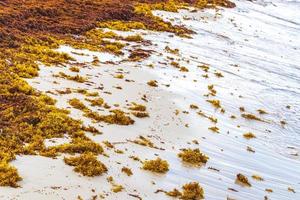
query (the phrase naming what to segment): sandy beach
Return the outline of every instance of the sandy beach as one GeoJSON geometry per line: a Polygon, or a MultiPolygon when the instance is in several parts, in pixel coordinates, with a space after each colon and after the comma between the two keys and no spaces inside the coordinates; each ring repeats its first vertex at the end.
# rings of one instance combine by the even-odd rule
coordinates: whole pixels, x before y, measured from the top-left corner
{"type": "MultiPolygon", "coordinates": [[[[175,25],[182,25],[195,32],[190,37],[180,37],[172,33],[143,30],[120,31],[105,29],[123,37],[141,35],[144,41],[121,41],[128,46],[122,49],[123,55],[114,55],[110,53],[78,49],[63,44],[55,51],[69,54],[74,60],[68,64],[47,66],[39,64],[39,76],[26,80],[32,87],[56,100],[55,106],[70,111],[69,116],[80,121],[86,126],[92,126],[99,130],[101,134],[85,133],[91,140],[102,145],[105,153],[96,157],[109,168],[106,173],[95,177],[87,177],[73,171],[73,167],[63,163],[68,154],[62,154],[55,159],[36,155],[19,155],[11,163],[18,171],[23,180],[19,182],[19,188],[0,187],[0,199],[112,199],[176,199],[158,191],[169,191],[191,182],[198,182],[204,190],[205,199],[211,200],[236,199],[254,200],[261,199],[293,200],[300,199],[300,81],[300,1],[279,1],[235,1],[236,8],[201,9],[190,8],[178,10],[180,12],[153,11],[153,14],[175,25]],[[125,126],[96,121],[86,116],[84,112],[70,105],[70,99],[79,99],[89,110],[103,114],[109,114],[109,109],[98,106],[92,106],[88,100],[97,98],[78,91],[80,90],[97,93],[111,109],[121,109],[134,120],[134,124],[125,126]],[[181,149],[198,149],[209,157],[208,162],[198,167],[184,162],[177,155],[181,149]],[[169,163],[169,172],[162,174],[144,170],[142,161],[156,159],[158,156],[169,163]],[[149,117],[140,118],[132,114],[131,107],[133,103],[145,105],[149,117]],[[236,176],[240,173],[248,177],[251,187],[236,183],[236,176]],[[127,58],[135,51],[143,52],[147,55],[144,59],[133,60],[127,58]],[[61,77],[61,72],[67,75],[84,77],[85,81],[77,82],[61,77]],[[145,138],[154,146],[140,145],[135,141],[145,138]],[[122,171],[123,166],[132,170],[131,177],[122,171]],[[112,190],[118,184],[123,188],[119,193],[112,190]],[[114,147],[103,145],[104,141],[109,141],[114,147]],[[131,156],[138,157],[140,161],[134,160],[131,156]],[[108,177],[113,177],[113,181],[107,181],[108,177]],[[73,65],[78,71],[70,70],[73,65]],[[254,134],[247,137],[247,133],[254,134]]],[[[67,135],[62,138],[54,138],[44,141],[47,147],[71,142],[67,135]]]]}

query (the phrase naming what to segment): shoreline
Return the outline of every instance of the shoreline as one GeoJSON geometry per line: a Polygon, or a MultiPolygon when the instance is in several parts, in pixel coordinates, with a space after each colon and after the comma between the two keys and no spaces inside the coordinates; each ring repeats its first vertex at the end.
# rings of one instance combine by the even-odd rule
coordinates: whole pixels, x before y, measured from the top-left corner
{"type": "MultiPolygon", "coordinates": [[[[46,67],[40,66],[40,76],[26,80],[31,86],[43,92],[58,90],[84,88],[90,92],[98,91],[103,99],[110,105],[119,104],[119,108],[126,109],[131,101],[146,105],[150,117],[141,119],[133,117],[135,124],[128,126],[108,125],[104,123],[91,123],[91,119],[82,117],[82,112],[71,107],[67,101],[72,98],[79,98],[89,107],[84,95],[76,93],[61,95],[48,94],[57,100],[57,106],[71,111],[70,117],[82,120],[87,125],[91,124],[104,133],[100,135],[86,134],[89,138],[98,143],[108,140],[125,153],[115,153],[114,149],[104,148],[109,158],[99,154],[98,159],[109,167],[108,174],[93,178],[87,178],[73,172],[71,167],[64,164],[61,156],[55,160],[38,156],[22,156],[11,162],[19,171],[24,180],[20,182],[22,189],[0,188],[1,193],[0,198],[45,199],[50,198],[75,199],[79,195],[84,199],[89,199],[94,195],[102,194],[108,199],[125,198],[137,199],[127,194],[135,194],[144,199],[169,199],[164,193],[154,193],[159,189],[170,190],[180,187],[187,182],[196,181],[204,188],[206,199],[222,200],[226,198],[249,199],[261,199],[267,196],[271,199],[295,199],[299,196],[300,188],[296,175],[300,173],[300,163],[299,156],[291,156],[292,153],[299,152],[300,146],[293,139],[299,140],[297,134],[297,116],[293,116],[299,105],[296,101],[290,100],[292,111],[278,112],[286,106],[284,98],[290,94],[288,89],[294,85],[295,97],[299,96],[299,85],[293,77],[274,79],[278,77],[275,70],[268,71],[276,65],[270,61],[275,58],[279,65],[288,67],[292,63],[299,67],[300,59],[289,57],[300,50],[293,50],[293,44],[286,39],[281,43],[269,42],[271,50],[264,49],[264,34],[275,35],[274,30],[261,27],[250,27],[260,20],[269,23],[263,15],[254,22],[246,19],[252,16],[251,2],[237,2],[237,9],[221,9],[216,16],[213,10],[205,10],[194,13],[182,9],[178,14],[155,10],[155,14],[166,20],[175,19],[170,22],[183,24],[197,32],[192,39],[178,37],[169,33],[145,31],[134,31],[153,44],[146,46],[133,42],[125,50],[124,59],[130,54],[128,50],[141,48],[155,51],[148,58],[139,62],[121,62],[108,65],[106,61],[115,61],[116,57],[98,54],[100,63],[93,67],[91,63],[84,63],[79,73],[70,72],[68,67],[46,67]],[[186,166],[176,157],[181,148],[198,148],[210,157],[208,163],[201,167],[186,166]],[[128,159],[132,155],[137,155],[142,160],[155,158],[156,154],[170,163],[170,170],[167,174],[161,175],[141,170],[141,163],[128,159]],[[258,116],[269,122],[254,121],[242,118],[239,108],[244,105],[247,113],[256,113],[258,109],[265,109],[269,114],[258,116]],[[79,74],[88,78],[88,82],[80,83],[53,76],[61,71],[71,75],[79,74]],[[128,142],[141,136],[147,136],[156,145],[164,150],[150,148],[128,142]],[[235,183],[235,175],[243,172],[249,179],[253,187],[241,187],[235,183]],[[111,192],[112,185],[107,182],[107,176],[113,176],[117,184],[123,185],[125,189],[118,193],[111,192]],[[223,114],[206,100],[218,99],[225,110],[223,114]],[[129,166],[134,173],[130,178],[120,171],[122,166],[129,166]],[[216,96],[205,97],[209,85],[213,85],[217,92],[216,96]],[[199,110],[218,119],[216,124],[198,114],[199,110]],[[185,72],[169,64],[174,60],[189,70],[185,72]],[[254,132],[257,138],[249,140],[244,138],[243,133],[254,132]],[[255,174],[261,175],[266,181],[256,181],[250,177],[255,174]],[[146,83],[151,80],[157,80],[159,87],[151,87],[146,83]],[[282,54],[283,58],[278,56],[278,52],[275,47],[282,48],[289,45],[282,54]],[[208,63],[209,67],[208,73],[197,66],[208,63]],[[216,134],[207,128],[215,126],[221,129],[216,134]],[[167,52],[166,47],[179,50],[178,54],[167,52]],[[284,129],[280,123],[283,117],[288,122],[284,129]],[[249,30],[257,33],[256,37],[248,37],[249,30]],[[281,138],[292,130],[291,135],[282,142],[281,138]],[[114,78],[115,74],[124,74],[124,79],[114,78]],[[271,93],[282,90],[280,98],[271,93]],[[190,108],[190,104],[195,104],[200,108],[195,110],[190,108]],[[259,95],[270,88],[274,89],[263,96],[259,95]],[[254,149],[255,153],[247,151],[247,145],[254,149]],[[141,100],[145,93],[148,102],[141,100]],[[297,193],[288,191],[288,187],[293,188],[297,193]],[[279,98],[277,104],[273,103],[275,97],[279,98]],[[235,115],[238,119],[231,119],[230,115],[235,115]],[[46,182],[39,177],[48,177],[46,182]],[[269,187],[275,192],[266,192],[269,187]],[[197,140],[200,144],[194,144],[192,140],[197,140]],[[286,147],[293,146],[293,151],[286,147]],[[249,50],[253,55],[248,56],[249,50]],[[101,55],[108,59],[101,59],[101,55]],[[98,87],[105,87],[97,91],[98,87]],[[209,78],[203,77],[206,73],[209,78]],[[286,81],[291,79],[291,83],[286,81]]],[[[285,34],[298,39],[292,34],[297,31],[292,28],[286,30],[285,34]]],[[[77,54],[77,61],[85,62],[86,56],[77,54]]],[[[255,9],[262,9],[259,5],[255,5],[255,9]]],[[[88,107],[96,112],[98,108],[88,107]]],[[[280,9],[271,7],[270,11],[280,9]]],[[[286,71],[287,76],[293,72],[286,71]]],[[[278,32],[278,37],[283,34],[278,32]]]]}

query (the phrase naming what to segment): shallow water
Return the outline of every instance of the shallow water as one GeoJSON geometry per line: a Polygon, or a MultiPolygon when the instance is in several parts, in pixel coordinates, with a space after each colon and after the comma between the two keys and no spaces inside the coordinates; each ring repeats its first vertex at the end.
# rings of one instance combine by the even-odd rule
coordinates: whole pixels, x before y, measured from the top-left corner
{"type": "MultiPolygon", "coordinates": [[[[239,91],[241,95],[247,97],[250,101],[246,103],[251,107],[256,108],[260,107],[265,109],[272,114],[267,118],[277,124],[281,120],[285,120],[288,125],[283,129],[278,125],[272,125],[273,133],[265,140],[270,146],[280,152],[285,151],[287,146],[293,146],[300,150],[300,48],[300,39],[299,35],[300,29],[300,12],[299,14],[300,5],[299,1],[265,3],[261,7],[262,1],[255,3],[242,1],[237,3],[237,9],[220,11],[221,16],[215,19],[212,11],[211,16],[203,23],[198,22],[203,16],[208,17],[206,10],[203,14],[195,13],[194,15],[188,14],[191,19],[184,22],[188,27],[196,31],[198,35],[194,37],[194,41],[185,43],[183,52],[188,54],[197,56],[205,62],[212,64],[212,67],[228,74],[228,81],[219,86],[228,91],[233,89],[239,91]],[[227,22],[232,19],[235,21],[236,27],[227,22]],[[239,67],[229,66],[237,63],[239,67]],[[285,108],[288,104],[291,108],[289,109],[285,108]]],[[[181,42],[174,42],[171,46],[182,49],[181,42]]],[[[177,24],[181,24],[180,19],[177,24]]],[[[186,15],[184,11],[182,15],[186,15]]]]}

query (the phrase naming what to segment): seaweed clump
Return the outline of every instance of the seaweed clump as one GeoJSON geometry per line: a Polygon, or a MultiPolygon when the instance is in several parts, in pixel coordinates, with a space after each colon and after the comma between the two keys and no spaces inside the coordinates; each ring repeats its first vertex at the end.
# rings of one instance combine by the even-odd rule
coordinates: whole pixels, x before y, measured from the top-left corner
{"type": "Polygon", "coordinates": [[[19,184],[18,186],[17,182],[22,180],[22,179],[19,175],[16,168],[13,167],[8,164],[4,163],[1,163],[0,166],[0,186],[6,186],[15,187],[19,187],[19,184]]]}
{"type": "Polygon", "coordinates": [[[87,109],[87,108],[79,99],[75,98],[71,99],[68,101],[71,106],[77,109],[82,110],[87,109]]]}
{"type": "Polygon", "coordinates": [[[258,181],[264,181],[264,179],[260,176],[255,174],[251,176],[252,178],[258,181]]]}
{"type": "Polygon", "coordinates": [[[143,168],[144,170],[148,170],[153,172],[162,173],[167,173],[165,172],[169,171],[169,165],[167,161],[165,160],[160,159],[162,158],[156,158],[158,159],[145,161],[143,163],[143,168]]]}
{"type": "Polygon", "coordinates": [[[134,120],[132,119],[128,116],[122,111],[118,109],[117,109],[109,111],[113,114],[105,115],[101,115],[97,113],[90,110],[85,111],[85,116],[93,119],[99,122],[105,122],[109,124],[126,125],[130,125],[134,123],[134,120]]]}
{"type": "Polygon", "coordinates": [[[143,41],[143,37],[140,35],[131,35],[129,36],[125,37],[127,38],[123,38],[127,41],[134,42],[139,42],[143,41]]]}
{"type": "Polygon", "coordinates": [[[0,61],[0,94],[0,128],[1,132],[0,141],[0,152],[7,152],[0,155],[1,165],[1,181],[2,185],[17,186],[16,182],[21,180],[16,169],[8,164],[10,161],[14,160],[16,155],[35,155],[39,154],[53,157],[60,150],[54,151],[48,151],[44,144],[44,139],[56,138],[60,138],[67,134],[71,138],[84,138],[81,123],[68,117],[68,112],[65,110],[58,109],[53,106],[54,102],[37,92],[18,76],[9,70],[0,61]]]}
{"type": "MultiPolygon", "coordinates": [[[[109,112],[113,114],[105,115],[101,115],[91,110],[80,101],[79,99],[74,98],[69,100],[69,104],[73,107],[77,109],[82,111],[84,114],[84,116],[95,120],[99,122],[105,122],[109,124],[128,125],[130,125],[134,123],[134,121],[121,110],[117,109],[113,110],[109,110],[111,111],[109,112]]],[[[92,107],[93,106],[99,106],[103,104],[104,102],[105,101],[101,98],[96,98],[98,99],[85,99],[91,102],[92,107]]]]}
{"type": "Polygon", "coordinates": [[[181,199],[188,200],[192,199],[196,200],[199,199],[203,199],[204,197],[204,191],[202,187],[197,182],[194,182],[190,183],[183,185],[182,189],[183,189],[181,197],[181,199]]]}
{"type": "Polygon", "coordinates": [[[268,114],[265,110],[261,109],[258,109],[257,111],[258,113],[263,115],[264,114],[268,114]]]}
{"type": "Polygon", "coordinates": [[[246,113],[248,114],[242,114],[241,116],[246,119],[260,121],[264,121],[262,119],[250,113],[246,113]]]}
{"type": "Polygon", "coordinates": [[[140,104],[134,103],[133,102],[131,107],[128,108],[131,110],[135,111],[139,111],[143,112],[146,111],[146,106],[140,104]]]}
{"type": "Polygon", "coordinates": [[[155,80],[151,80],[147,82],[148,85],[152,87],[158,87],[157,81],[155,80]]]}
{"type": "Polygon", "coordinates": [[[236,182],[242,185],[244,185],[250,187],[251,187],[251,184],[246,176],[240,173],[236,175],[236,182]]]}
{"type": "Polygon", "coordinates": [[[207,128],[213,132],[218,133],[219,133],[219,128],[216,126],[211,127],[207,128]]]}
{"type": "Polygon", "coordinates": [[[243,137],[247,139],[252,139],[257,137],[251,132],[247,132],[249,133],[245,133],[244,132],[243,137]]]}
{"type": "Polygon", "coordinates": [[[100,98],[90,99],[86,98],[85,100],[91,103],[91,106],[101,106],[105,103],[103,99],[104,98],[98,97],[100,98]]]}
{"type": "Polygon", "coordinates": [[[207,102],[211,103],[214,107],[218,109],[219,108],[221,108],[221,105],[219,100],[207,100],[207,102]]]}
{"type": "Polygon", "coordinates": [[[85,77],[78,75],[78,74],[74,76],[68,75],[62,72],[59,72],[59,74],[55,76],[59,77],[64,78],[68,80],[74,81],[80,83],[84,83],[87,79],[85,77]]]}
{"type": "Polygon", "coordinates": [[[181,192],[177,189],[176,188],[171,191],[167,192],[163,191],[167,195],[173,197],[177,197],[181,199],[188,200],[197,200],[204,199],[204,192],[203,188],[198,184],[200,183],[194,182],[190,182],[192,183],[188,183],[182,186],[182,190],[181,192]]]}
{"type": "Polygon", "coordinates": [[[182,161],[192,164],[196,164],[199,165],[204,164],[208,161],[209,157],[204,154],[197,148],[198,149],[183,149],[178,155],[178,157],[182,159],[182,161]]]}
{"type": "Polygon", "coordinates": [[[161,149],[156,146],[155,145],[151,140],[145,137],[140,135],[138,138],[132,141],[129,140],[129,141],[142,146],[146,146],[148,147],[163,150],[161,149]]]}
{"type": "Polygon", "coordinates": [[[72,166],[74,166],[74,171],[80,173],[85,176],[89,176],[91,177],[100,175],[106,172],[107,172],[107,168],[104,164],[97,160],[96,156],[91,153],[85,153],[77,157],[64,158],[64,162],[69,165],[72,166]]]}
{"type": "Polygon", "coordinates": [[[128,109],[134,111],[130,113],[134,114],[133,115],[139,118],[149,117],[149,113],[147,112],[146,111],[146,106],[140,104],[132,103],[132,106],[128,109]]]}
{"type": "Polygon", "coordinates": [[[103,153],[103,149],[102,146],[97,143],[94,142],[88,138],[82,136],[82,138],[78,137],[79,138],[73,138],[71,142],[70,143],[58,145],[59,146],[50,147],[44,151],[45,153],[50,152],[54,152],[58,153],[59,152],[72,154],[79,153],[92,153],[97,155],[103,153]]]}
{"type": "Polygon", "coordinates": [[[132,112],[132,113],[135,117],[142,118],[149,117],[149,113],[145,112],[132,112]]]}
{"type": "Polygon", "coordinates": [[[113,185],[113,186],[111,190],[115,193],[121,192],[124,188],[122,185],[114,184],[113,185]]]}
{"type": "Polygon", "coordinates": [[[130,168],[126,167],[122,167],[121,171],[126,174],[128,175],[126,176],[130,176],[133,175],[132,170],[130,168]]]}

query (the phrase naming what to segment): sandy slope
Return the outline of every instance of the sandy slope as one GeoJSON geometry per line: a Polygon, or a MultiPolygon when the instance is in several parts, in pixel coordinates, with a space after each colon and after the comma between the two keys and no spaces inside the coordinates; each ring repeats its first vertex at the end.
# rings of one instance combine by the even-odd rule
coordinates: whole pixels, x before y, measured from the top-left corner
{"type": "MultiPolygon", "coordinates": [[[[32,80],[28,80],[32,86],[43,92],[67,89],[85,88],[91,91],[98,91],[109,105],[118,104],[125,110],[127,103],[134,102],[146,105],[151,117],[143,119],[135,118],[136,124],[129,126],[108,125],[101,123],[93,123],[88,119],[83,117],[81,112],[70,107],[67,102],[69,98],[79,98],[89,106],[82,95],[75,93],[66,95],[48,94],[58,100],[57,106],[71,111],[71,116],[99,128],[104,134],[95,136],[89,135],[94,141],[100,142],[106,140],[116,143],[117,149],[124,150],[125,154],[117,154],[113,150],[105,149],[110,158],[98,156],[109,168],[108,174],[94,178],[83,177],[73,172],[71,167],[64,164],[62,158],[52,159],[35,156],[20,156],[13,163],[24,178],[19,189],[0,188],[0,199],[76,199],[79,194],[84,199],[89,199],[94,195],[103,194],[108,199],[136,199],[128,194],[138,195],[144,199],[169,199],[163,193],[154,194],[157,189],[171,190],[191,181],[197,181],[204,187],[206,199],[214,200],[230,198],[251,200],[263,199],[266,194],[270,199],[300,199],[300,151],[299,121],[300,97],[300,40],[299,36],[300,28],[299,2],[254,3],[237,0],[237,9],[208,10],[193,12],[183,10],[179,13],[154,12],[158,15],[177,24],[183,24],[196,32],[192,39],[175,37],[171,34],[139,31],[145,39],[151,41],[152,45],[130,44],[123,57],[116,57],[111,55],[79,50],[73,50],[68,47],[62,47],[59,51],[69,52],[74,51],[83,52],[89,55],[70,54],[78,61],[86,63],[79,73],[89,78],[88,83],[78,83],[51,76],[62,71],[68,74],[76,74],[65,67],[41,67],[40,76],[32,80]],[[199,148],[210,157],[208,163],[201,167],[195,167],[184,164],[176,157],[179,150],[188,147],[199,148]],[[170,170],[165,176],[143,171],[140,163],[127,158],[131,155],[137,155],[141,160],[154,158],[158,155],[169,162],[170,170]],[[141,62],[129,62],[124,60],[132,48],[150,49],[155,51],[151,57],[141,62]],[[245,107],[247,113],[257,113],[256,109],[265,109],[269,114],[260,116],[267,122],[260,122],[241,118],[240,106],[245,107]],[[166,150],[159,150],[134,144],[126,141],[136,139],[139,135],[147,136],[158,146],[166,150]],[[215,125],[211,121],[197,114],[197,110],[190,109],[190,104],[196,104],[205,113],[218,119],[216,126],[220,128],[220,133],[214,133],[207,128],[215,125]],[[251,189],[235,184],[235,177],[238,172],[248,176],[252,185],[251,189]],[[118,193],[110,192],[111,186],[106,180],[106,176],[113,176],[116,183],[124,185],[125,191],[118,193]],[[190,72],[182,72],[171,66],[168,57],[172,57],[182,65],[188,68],[190,72]],[[226,112],[222,113],[205,100],[218,98],[226,112]],[[208,93],[207,85],[214,84],[218,95],[208,98],[203,95],[208,93]],[[201,76],[207,73],[197,66],[204,63],[210,64],[208,78],[201,76]],[[128,177],[120,171],[123,166],[132,168],[133,176],[128,177]],[[258,137],[249,141],[243,138],[243,134],[250,131],[258,137]],[[166,46],[179,49],[179,56],[165,51],[166,46]],[[92,56],[98,56],[101,62],[98,66],[91,66],[92,56]],[[250,177],[255,173],[266,180],[259,183],[250,177]],[[148,80],[157,80],[159,87],[155,88],[147,85],[148,80]],[[114,75],[123,72],[125,79],[114,79],[114,75]],[[220,72],[225,76],[219,79],[214,72],[220,72]],[[247,151],[247,145],[256,151],[254,153],[247,151]],[[280,120],[286,120],[287,126],[280,125],[280,120]],[[149,102],[144,102],[141,98],[145,94],[149,102]],[[273,193],[265,192],[266,187],[272,189],[273,193]],[[289,192],[288,187],[294,188],[296,193],[289,192]],[[113,61],[117,64],[106,64],[105,61],[113,61]],[[192,143],[195,139],[199,141],[199,145],[192,143]],[[237,119],[231,119],[230,115],[235,115],[237,119]],[[126,78],[135,82],[125,82],[126,78]],[[221,171],[211,170],[210,166],[221,171]],[[176,109],[181,112],[176,116],[176,109]],[[122,90],[115,87],[121,86],[122,90]],[[233,188],[236,192],[228,189],[233,188]]],[[[66,142],[66,138],[56,142],[66,142]]],[[[133,34],[117,32],[121,34],[133,34]]]]}

